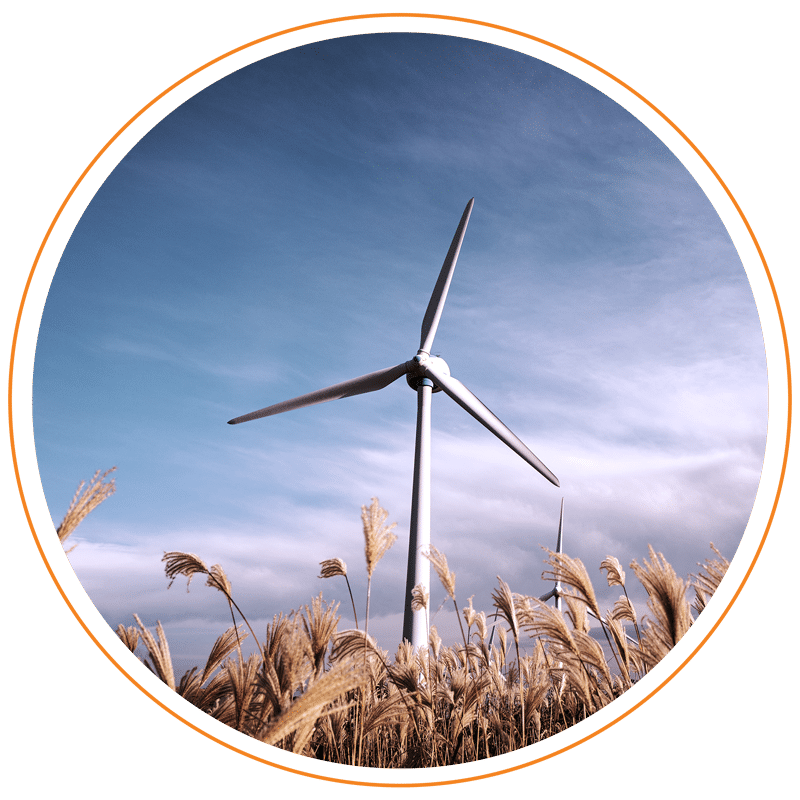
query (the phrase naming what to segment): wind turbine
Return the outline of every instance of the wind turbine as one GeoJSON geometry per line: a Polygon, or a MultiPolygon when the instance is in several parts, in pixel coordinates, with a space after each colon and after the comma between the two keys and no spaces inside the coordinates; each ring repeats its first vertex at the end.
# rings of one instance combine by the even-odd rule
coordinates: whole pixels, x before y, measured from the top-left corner
{"type": "Polygon", "coordinates": [[[430,563],[425,555],[430,544],[430,447],[431,397],[434,392],[443,391],[549,481],[559,487],[558,479],[467,387],[450,375],[449,367],[441,357],[431,355],[433,343],[474,202],[473,197],[466,206],[438,277],[422,323],[419,350],[411,360],[264,408],[230,420],[228,424],[236,424],[337,399],[380,390],[404,376],[410,387],[417,392],[417,417],[415,454],[403,636],[416,649],[427,645],[428,625],[424,609],[414,612],[411,607],[411,591],[417,583],[430,590],[430,563]]]}
{"type": "MultiPolygon", "coordinates": [[[[546,602],[555,597],[555,606],[559,613],[562,609],[562,603],[561,598],[564,594],[561,581],[556,579],[554,588],[538,598],[542,602],[546,602]]],[[[560,555],[563,551],[563,516],[564,500],[562,497],[557,540],[556,553],[560,555]]],[[[491,647],[496,626],[493,625],[489,641],[489,647],[491,647]]],[[[499,616],[499,612],[494,614],[495,619],[499,616]]]]}
{"type": "MultiPolygon", "coordinates": [[[[556,580],[554,588],[545,594],[539,597],[539,601],[546,602],[555,597],[555,606],[559,613],[562,609],[562,603],[561,599],[564,595],[563,587],[560,580],[556,580]]],[[[564,501],[562,497],[557,540],[556,554],[563,554],[563,519],[564,501]]],[[[600,617],[587,607],[587,614],[596,620],[604,624],[600,617]]],[[[625,631],[625,635],[628,641],[633,644],[639,643],[634,639],[625,631]]]]}

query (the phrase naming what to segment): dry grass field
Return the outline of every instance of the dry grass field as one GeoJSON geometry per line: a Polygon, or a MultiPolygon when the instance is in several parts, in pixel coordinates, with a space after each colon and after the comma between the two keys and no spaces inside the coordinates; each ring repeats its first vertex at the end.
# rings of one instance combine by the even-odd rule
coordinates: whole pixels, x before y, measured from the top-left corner
{"type": "MultiPolygon", "coordinates": [[[[711,545],[715,556],[705,561],[698,574],[682,580],[662,555],[650,548],[648,557],[629,566],[648,594],[648,612],[640,620],[627,594],[625,569],[612,555],[599,565],[609,584],[622,592],[612,609],[601,612],[587,570],[579,559],[548,550],[543,577],[564,584],[564,613],[534,598],[516,593],[499,577],[490,613],[474,610],[471,601],[459,611],[453,574],[443,553],[431,546],[428,558],[458,614],[462,639],[446,647],[432,626],[427,648],[416,652],[404,641],[391,658],[369,635],[369,588],[362,628],[339,631],[338,603],[324,601],[321,594],[299,610],[275,616],[261,639],[236,603],[231,585],[221,565],[208,566],[193,553],[169,552],[163,558],[167,578],[204,576],[207,586],[219,591],[231,614],[232,626],[217,639],[205,663],[176,678],[165,632],[159,622],[154,634],[134,615],[137,625],[117,628],[118,637],[171,689],[217,720],[261,741],[310,757],[352,765],[397,768],[431,767],[474,761],[513,751],[566,729],[616,699],[655,666],[684,635],[724,577],[729,562],[711,545]],[[256,643],[256,652],[244,657],[241,642],[249,635],[256,643]],[[603,647],[590,632],[590,617],[598,624],[603,647]]],[[[376,498],[361,510],[369,587],[376,565],[396,539],[376,498]]],[[[113,491],[98,473],[86,491],[92,493],[84,504],[79,490],[70,510],[96,506],[113,491]]],[[[342,559],[322,561],[320,578],[349,580],[342,559]]],[[[428,608],[429,596],[418,586],[413,596],[416,608],[428,608]]]]}

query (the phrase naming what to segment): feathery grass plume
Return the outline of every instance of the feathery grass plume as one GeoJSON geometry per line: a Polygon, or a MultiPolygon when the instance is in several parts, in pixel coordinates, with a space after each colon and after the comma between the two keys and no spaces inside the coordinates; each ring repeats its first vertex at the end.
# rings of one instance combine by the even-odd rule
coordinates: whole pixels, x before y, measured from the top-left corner
{"type": "Polygon", "coordinates": [[[639,641],[640,649],[642,645],[642,636],[639,630],[639,624],[636,618],[636,611],[627,594],[620,596],[612,609],[606,616],[606,620],[612,619],[619,624],[623,631],[626,630],[622,620],[628,620],[633,623],[633,626],[636,630],[636,637],[639,641]]]}
{"type": "Polygon", "coordinates": [[[584,661],[579,637],[587,635],[577,630],[569,631],[564,614],[533,597],[532,614],[525,622],[525,628],[538,637],[540,642],[547,643],[546,657],[552,658],[553,663],[549,663],[548,670],[550,674],[553,694],[563,719],[565,728],[569,724],[566,720],[568,712],[575,716],[582,704],[585,709],[594,710],[594,695],[595,685],[589,668],[584,661]],[[569,706],[574,702],[574,707],[569,706]]]}
{"type": "MultiPolygon", "coordinates": [[[[529,633],[553,644],[560,651],[567,651],[578,657],[579,651],[562,613],[536,598],[530,598],[523,615],[522,626],[529,633]]],[[[574,595],[564,595],[572,597],[575,601],[574,595]]]]}
{"type": "Polygon", "coordinates": [[[428,642],[430,650],[433,655],[434,659],[438,661],[440,654],[442,644],[442,640],[438,633],[436,626],[432,625],[431,624],[429,632],[428,642]]]}
{"type": "Polygon", "coordinates": [[[625,584],[625,573],[618,559],[612,556],[607,556],[601,564],[600,570],[607,569],[607,579],[609,587],[619,585],[622,589],[624,594],[615,605],[611,616],[616,619],[628,619],[633,622],[639,643],[640,647],[642,643],[641,635],[633,606],[629,598],[625,584]]]}
{"type": "Polygon", "coordinates": [[[245,615],[233,599],[231,584],[226,574],[221,566],[217,564],[209,568],[196,554],[177,551],[165,552],[162,558],[162,562],[166,562],[165,575],[171,580],[167,587],[170,588],[178,576],[182,575],[187,577],[187,594],[192,578],[197,574],[205,574],[207,578],[206,585],[223,593],[228,601],[234,628],[238,632],[233,611],[234,607],[249,630],[260,650],[261,646],[257,637],[245,615]]]}
{"type": "Polygon", "coordinates": [[[229,658],[225,663],[225,673],[228,679],[234,705],[234,718],[227,723],[235,729],[252,736],[257,734],[258,726],[258,721],[253,712],[254,701],[259,688],[257,677],[261,663],[258,654],[253,653],[246,660],[229,658]]]}
{"type": "Polygon", "coordinates": [[[566,613],[570,620],[574,630],[584,633],[589,633],[591,627],[588,618],[587,606],[583,601],[572,592],[564,592],[562,596],[566,603],[567,607],[566,613]]]}
{"type": "Polygon", "coordinates": [[[297,613],[293,612],[289,617],[276,616],[267,630],[266,639],[267,643],[262,650],[262,667],[258,673],[258,683],[265,696],[265,705],[260,719],[266,719],[269,713],[278,716],[290,706],[298,692],[302,692],[310,678],[313,658],[309,637],[300,627],[297,613]]]}
{"type": "Polygon", "coordinates": [[[445,590],[451,599],[455,600],[455,574],[449,570],[445,554],[438,550],[432,543],[423,554],[430,562],[434,568],[445,590]]]}
{"type": "MultiPolygon", "coordinates": [[[[227,720],[229,724],[233,725],[235,721],[232,713],[228,713],[233,706],[228,676],[224,669],[216,673],[211,680],[206,682],[202,674],[198,674],[197,668],[194,667],[183,675],[178,685],[177,693],[197,707],[218,719],[227,720]]],[[[230,636],[232,644],[236,646],[236,636],[230,636]]]]}
{"type": "Polygon", "coordinates": [[[615,603],[613,608],[610,614],[612,618],[618,621],[623,620],[628,620],[636,624],[637,620],[635,609],[627,596],[621,595],[615,603]]]}
{"type": "Polygon", "coordinates": [[[389,653],[378,646],[377,642],[363,631],[355,630],[350,630],[335,634],[331,651],[331,664],[336,664],[358,657],[365,669],[365,673],[372,691],[367,691],[365,695],[361,697],[358,711],[362,718],[362,726],[364,710],[374,698],[376,688],[385,680],[389,663],[388,659],[389,653]]]}
{"type": "Polygon", "coordinates": [[[506,629],[496,621],[493,625],[493,629],[498,631],[499,646],[497,648],[501,666],[505,665],[507,658],[507,636],[506,629]]]}
{"type": "Polygon", "coordinates": [[[232,588],[229,579],[221,566],[217,564],[210,567],[206,584],[208,587],[217,589],[230,598],[232,593],[232,588]]]}
{"type": "Polygon", "coordinates": [[[309,638],[314,667],[314,673],[317,677],[324,669],[324,664],[329,645],[334,638],[340,617],[336,616],[339,604],[331,602],[323,608],[322,592],[316,598],[312,599],[311,606],[306,605],[301,619],[306,633],[309,638]]]}
{"type": "MultiPolygon", "coordinates": [[[[366,595],[363,658],[362,664],[364,669],[372,674],[371,660],[368,656],[368,635],[372,577],[376,566],[398,537],[391,531],[396,527],[396,523],[384,525],[389,513],[379,505],[378,497],[373,497],[369,508],[362,505],[361,512],[363,532],[365,541],[365,556],[367,571],[367,590],[366,595]]],[[[361,750],[364,744],[363,723],[363,709],[360,704],[355,711],[359,720],[357,724],[360,732],[357,736],[357,745],[353,750],[352,759],[354,764],[361,759],[361,750]]]]}
{"type": "Polygon", "coordinates": [[[197,574],[209,575],[209,569],[205,563],[196,554],[174,551],[170,552],[165,552],[161,562],[166,562],[165,571],[166,577],[170,579],[169,588],[170,588],[178,576],[182,575],[187,577],[187,594],[192,578],[197,574]]]}
{"type": "Polygon", "coordinates": [[[133,626],[125,627],[122,623],[115,629],[118,636],[129,650],[134,654],[139,642],[139,631],[133,626]]]}
{"type": "Polygon", "coordinates": [[[680,579],[662,554],[654,552],[652,546],[648,546],[651,561],[644,559],[642,567],[635,561],[631,562],[631,567],[649,595],[648,605],[654,617],[642,636],[643,656],[649,668],[655,665],[675,646],[693,623],[689,604],[685,596],[688,583],[680,579]]]}
{"type": "Polygon", "coordinates": [[[187,576],[187,593],[192,579],[195,574],[203,574],[207,576],[206,585],[220,591],[230,599],[232,589],[230,582],[221,566],[217,564],[209,568],[199,557],[192,553],[174,551],[165,553],[162,558],[162,562],[166,562],[165,573],[170,580],[169,589],[179,575],[187,576]]]}
{"type": "Polygon", "coordinates": [[[618,663],[625,688],[629,688],[632,684],[631,674],[632,665],[628,643],[628,638],[625,632],[624,628],[619,619],[615,617],[613,611],[606,614],[605,623],[611,634],[619,656],[618,663]]]}
{"type": "Polygon", "coordinates": [[[414,586],[412,590],[412,596],[411,605],[412,611],[419,611],[423,609],[427,611],[429,603],[429,593],[421,583],[414,586]]]}
{"type": "Polygon", "coordinates": [[[532,636],[536,636],[547,664],[554,697],[564,721],[564,726],[567,726],[565,714],[562,704],[562,698],[568,678],[571,686],[581,695],[585,704],[591,704],[591,691],[587,667],[582,661],[579,647],[565,620],[565,616],[556,608],[550,606],[534,597],[527,600],[522,613],[522,628],[532,636]],[[551,656],[557,665],[550,664],[551,656]]]}
{"type": "Polygon", "coordinates": [[[327,559],[320,563],[321,568],[319,578],[327,578],[339,576],[343,577],[347,577],[347,567],[345,562],[339,558],[335,558],[331,559],[327,559]]]}
{"type": "Polygon", "coordinates": [[[620,622],[624,631],[624,625],[622,621],[627,620],[633,623],[639,644],[641,649],[642,640],[635,609],[630,599],[624,586],[623,587],[624,594],[619,597],[610,613],[611,617],[620,622]]]}
{"type": "Polygon", "coordinates": [[[417,690],[420,673],[417,664],[417,660],[409,643],[405,641],[400,646],[394,664],[389,665],[387,669],[389,677],[393,684],[398,688],[413,696],[417,690]]]}
{"type": "Polygon", "coordinates": [[[456,616],[462,636],[465,652],[468,648],[468,639],[465,633],[456,601],[455,590],[455,573],[449,570],[445,554],[433,545],[429,544],[427,551],[422,554],[431,562],[444,588],[454,605],[456,616]]]}
{"type": "Polygon", "coordinates": [[[157,639],[143,624],[138,616],[134,613],[134,618],[139,626],[141,637],[149,652],[149,659],[144,662],[156,675],[174,691],[177,691],[172,661],[167,640],[160,621],[157,622],[157,639]]]}
{"type": "Polygon", "coordinates": [[[467,630],[465,640],[465,656],[471,672],[471,665],[473,660],[477,660],[480,654],[480,650],[472,644],[472,628],[477,622],[478,618],[478,614],[473,607],[473,596],[468,597],[468,606],[461,609],[462,613],[467,626],[467,630]]]}
{"type": "Polygon", "coordinates": [[[265,719],[271,714],[276,715],[280,714],[284,707],[287,694],[291,694],[291,681],[287,679],[287,672],[285,668],[282,650],[284,638],[289,633],[291,621],[281,613],[273,617],[272,623],[268,624],[262,654],[262,666],[257,678],[264,696],[263,708],[261,716],[265,719]]]}
{"type": "Polygon", "coordinates": [[[291,626],[291,619],[281,612],[273,616],[272,623],[268,624],[265,637],[264,650],[269,659],[276,658],[281,646],[282,641],[291,626]]]}
{"type": "Polygon", "coordinates": [[[404,665],[412,663],[414,658],[414,652],[411,643],[404,639],[398,646],[395,656],[395,665],[404,665]]]}
{"type": "Polygon", "coordinates": [[[624,588],[625,584],[625,573],[618,559],[613,556],[608,556],[601,562],[600,569],[605,569],[607,572],[608,587],[618,585],[624,588]]]}
{"type": "Polygon", "coordinates": [[[101,474],[101,470],[97,470],[87,486],[84,480],[80,483],[67,510],[66,514],[57,529],[57,534],[62,545],[75,530],[82,520],[94,509],[116,491],[115,479],[105,480],[109,474],[115,471],[115,466],[101,474]]]}
{"type": "MultiPolygon", "coordinates": [[[[494,604],[502,616],[508,623],[513,634],[518,666],[520,662],[519,641],[520,626],[516,609],[517,605],[508,585],[498,576],[499,590],[492,593],[494,604]]],[[[522,746],[526,745],[526,722],[524,696],[524,689],[520,676],[519,691],[521,710],[522,736],[522,746]]]]}
{"type": "Polygon", "coordinates": [[[477,630],[475,635],[477,635],[482,643],[485,641],[488,634],[487,621],[485,613],[482,611],[477,614],[475,621],[477,630]]]}
{"type": "Polygon", "coordinates": [[[364,718],[364,736],[377,732],[382,728],[399,724],[408,720],[408,708],[406,704],[406,700],[399,691],[395,692],[371,706],[364,718]]]}
{"type": "Polygon", "coordinates": [[[241,640],[247,637],[248,633],[237,629],[237,627],[232,627],[228,629],[216,639],[207,659],[206,664],[200,677],[200,684],[205,683],[215,670],[222,664],[225,659],[235,648],[239,647],[241,640]]]}
{"type": "Polygon", "coordinates": [[[202,688],[198,671],[196,666],[184,673],[177,685],[176,692],[182,697],[203,710],[207,710],[202,706],[202,688]]]}
{"type": "Polygon", "coordinates": [[[499,589],[492,592],[492,598],[500,616],[507,622],[514,638],[516,644],[519,642],[519,622],[517,618],[515,603],[514,598],[508,585],[498,575],[499,589]]]}
{"type": "Polygon", "coordinates": [[[476,624],[478,614],[473,607],[473,596],[468,597],[468,606],[463,608],[462,612],[464,619],[467,624],[469,629],[476,624]]]}
{"type": "Polygon", "coordinates": [[[573,588],[576,592],[578,597],[584,601],[596,618],[601,619],[600,611],[592,584],[585,567],[580,559],[570,557],[562,553],[555,553],[547,548],[543,548],[549,556],[544,563],[551,568],[542,572],[542,579],[555,582],[560,581],[573,588]]]}
{"type": "Polygon", "coordinates": [[[334,635],[330,662],[334,663],[353,658],[359,653],[363,659],[365,651],[370,659],[376,660],[384,664],[386,663],[386,653],[377,644],[376,640],[361,630],[345,630],[334,635]]]}
{"type": "Polygon", "coordinates": [[[384,524],[388,516],[388,512],[380,506],[377,498],[373,498],[370,507],[362,506],[362,520],[365,543],[365,554],[368,577],[367,588],[365,620],[365,632],[368,632],[371,585],[372,575],[377,564],[396,540],[397,536],[391,532],[397,523],[388,526],[384,524]]]}
{"type": "MultiPolygon", "coordinates": [[[[636,616],[636,611],[626,592],[614,603],[614,607],[606,615],[606,623],[610,619],[617,623],[623,632],[626,646],[627,648],[628,635],[625,631],[625,620],[632,622],[636,632],[636,637],[639,642],[639,648],[638,652],[641,653],[642,647],[642,635],[639,629],[639,623],[636,616]]],[[[643,674],[647,671],[643,666],[641,660],[636,653],[630,651],[626,657],[630,662],[627,666],[629,671],[635,671],[643,674]]]]}
{"type": "Polygon", "coordinates": [[[701,568],[701,572],[690,576],[695,592],[695,599],[692,605],[698,614],[702,612],[711,596],[715,593],[722,579],[731,564],[711,542],[710,546],[719,558],[715,559],[706,559],[704,564],[698,564],[701,568]]]}
{"type": "Polygon", "coordinates": [[[589,679],[594,703],[598,708],[606,705],[614,699],[613,683],[605,656],[599,642],[586,633],[579,631],[573,631],[573,637],[579,651],[581,660],[586,668],[586,674],[589,679]]]}
{"type": "Polygon", "coordinates": [[[359,658],[351,658],[338,663],[310,685],[306,691],[275,719],[265,726],[257,737],[268,744],[276,745],[310,720],[314,720],[336,709],[330,707],[336,700],[364,685],[366,681],[366,672],[359,658]]]}
{"type": "Polygon", "coordinates": [[[388,516],[388,512],[380,506],[377,498],[372,498],[372,502],[369,508],[362,506],[362,519],[365,542],[365,553],[368,576],[370,579],[377,564],[396,540],[397,536],[391,532],[396,527],[396,523],[386,526],[384,524],[388,516]]]}

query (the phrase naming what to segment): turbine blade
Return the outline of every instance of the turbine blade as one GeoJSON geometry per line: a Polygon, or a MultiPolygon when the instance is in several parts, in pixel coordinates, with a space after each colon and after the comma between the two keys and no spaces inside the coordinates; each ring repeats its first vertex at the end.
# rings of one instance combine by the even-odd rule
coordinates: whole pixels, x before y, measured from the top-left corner
{"type": "Polygon", "coordinates": [[[562,497],[561,504],[560,519],[559,523],[557,541],[556,553],[563,554],[563,520],[564,500],[562,497]]]}
{"type": "Polygon", "coordinates": [[[527,447],[510,429],[506,426],[469,390],[459,381],[430,366],[426,361],[419,366],[425,374],[429,377],[446,393],[476,419],[541,474],[556,486],[560,485],[556,477],[527,447]]]}
{"type": "Polygon", "coordinates": [[[538,598],[542,602],[546,602],[550,599],[557,595],[557,591],[554,587],[554,589],[538,598]]]}
{"type": "Polygon", "coordinates": [[[236,424],[301,408],[333,400],[379,390],[387,386],[407,373],[408,367],[407,362],[394,367],[378,371],[282,402],[270,406],[230,420],[227,424],[236,424]]]}
{"type": "Polygon", "coordinates": [[[422,323],[420,345],[420,351],[430,354],[436,332],[459,253],[474,202],[474,197],[468,203],[464,211],[445,259],[431,297],[422,323]]]}

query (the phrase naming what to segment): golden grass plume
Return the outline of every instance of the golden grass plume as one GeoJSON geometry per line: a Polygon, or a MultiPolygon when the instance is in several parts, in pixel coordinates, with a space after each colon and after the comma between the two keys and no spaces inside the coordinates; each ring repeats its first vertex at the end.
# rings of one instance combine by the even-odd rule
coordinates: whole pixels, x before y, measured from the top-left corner
{"type": "Polygon", "coordinates": [[[97,470],[87,486],[84,480],[79,485],[64,517],[57,529],[59,540],[63,544],[76,529],[83,519],[116,491],[115,478],[106,479],[117,467],[113,467],[101,474],[101,470],[97,470]]]}

